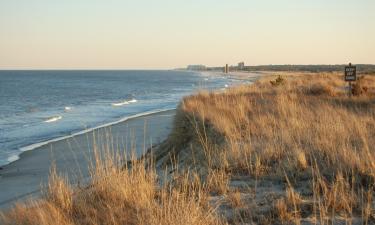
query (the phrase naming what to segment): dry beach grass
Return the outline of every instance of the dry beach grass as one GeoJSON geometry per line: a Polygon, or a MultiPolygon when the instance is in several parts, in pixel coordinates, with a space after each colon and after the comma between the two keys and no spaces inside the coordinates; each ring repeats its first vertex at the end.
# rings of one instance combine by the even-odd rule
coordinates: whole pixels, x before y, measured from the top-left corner
{"type": "MultiPolygon", "coordinates": [[[[307,74],[269,77],[261,80],[250,86],[235,87],[222,93],[214,93],[204,92],[184,99],[181,105],[181,113],[185,119],[176,130],[176,141],[171,141],[169,149],[174,149],[175,155],[182,155],[187,165],[198,160],[186,160],[187,154],[172,146],[184,146],[177,134],[191,134],[190,138],[185,138],[191,145],[185,145],[184,151],[191,151],[193,156],[200,150],[205,153],[200,156],[206,160],[206,171],[225,171],[230,180],[228,189],[238,188],[238,184],[248,186],[242,191],[244,195],[249,194],[248,203],[235,222],[282,223],[333,224],[345,221],[352,223],[370,224],[375,222],[374,206],[375,152],[375,77],[370,75],[363,76],[353,87],[353,98],[348,96],[342,76],[334,73],[327,74],[307,74]],[[266,205],[271,207],[264,209],[263,199],[267,199],[266,205]],[[265,193],[266,187],[271,187],[269,193],[265,193]]],[[[236,216],[230,215],[227,221],[236,220],[236,216]]]]}
{"type": "Polygon", "coordinates": [[[53,171],[48,188],[43,199],[28,205],[20,205],[1,216],[3,224],[227,224],[341,224],[375,224],[375,218],[375,100],[375,76],[365,75],[353,88],[354,97],[348,98],[341,75],[330,73],[278,76],[264,78],[254,84],[231,88],[223,92],[204,92],[184,98],[176,115],[174,129],[168,140],[150,157],[132,161],[131,166],[124,168],[118,159],[111,154],[103,159],[98,156],[92,171],[92,180],[89,186],[84,188],[73,187],[53,171]]]}
{"type": "Polygon", "coordinates": [[[166,183],[163,187],[159,187],[154,169],[147,169],[143,161],[133,160],[130,167],[124,168],[120,160],[108,151],[104,159],[97,155],[95,165],[92,170],[91,181],[87,187],[73,187],[52,168],[49,184],[42,199],[24,204],[20,204],[8,212],[1,215],[1,224],[54,224],[58,225],[87,224],[188,224],[223,224],[215,215],[212,209],[205,200],[205,195],[199,187],[192,187],[186,181],[182,181],[179,186],[166,183]]]}

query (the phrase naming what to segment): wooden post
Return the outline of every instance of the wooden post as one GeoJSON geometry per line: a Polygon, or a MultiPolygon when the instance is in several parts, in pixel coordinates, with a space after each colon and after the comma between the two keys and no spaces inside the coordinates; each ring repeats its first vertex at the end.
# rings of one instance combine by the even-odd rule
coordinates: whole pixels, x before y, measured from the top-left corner
{"type": "MultiPolygon", "coordinates": [[[[352,85],[350,80],[349,82],[349,96],[351,99],[352,95],[352,85]]],[[[353,66],[351,65],[353,64],[349,63],[349,67],[353,66]]]]}

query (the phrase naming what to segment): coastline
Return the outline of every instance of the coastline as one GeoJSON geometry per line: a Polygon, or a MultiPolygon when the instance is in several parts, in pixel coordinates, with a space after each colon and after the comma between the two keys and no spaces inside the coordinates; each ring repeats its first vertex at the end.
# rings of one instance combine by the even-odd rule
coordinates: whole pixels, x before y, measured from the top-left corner
{"type": "Polygon", "coordinates": [[[113,150],[120,152],[126,149],[129,155],[129,149],[134,149],[139,157],[149,148],[157,144],[166,139],[170,132],[175,113],[175,109],[168,109],[170,110],[152,111],[123,118],[117,121],[79,132],[66,136],[27,146],[30,148],[20,154],[20,159],[4,166],[0,172],[0,185],[2,189],[0,193],[0,209],[10,208],[17,201],[22,201],[40,196],[40,187],[47,183],[51,166],[55,165],[58,172],[67,176],[71,183],[79,183],[85,180],[90,175],[89,167],[93,157],[93,149],[96,148],[101,151],[108,150],[113,150]],[[109,146],[114,149],[105,148],[109,146]]]}
{"type": "MultiPolygon", "coordinates": [[[[0,126],[1,139],[0,144],[0,168],[16,160],[22,151],[32,149],[29,145],[46,141],[71,134],[100,125],[117,120],[124,116],[132,115],[151,110],[175,108],[179,101],[183,96],[192,94],[198,88],[197,84],[203,79],[200,74],[189,71],[183,73],[166,70],[122,70],[116,71],[108,70],[98,71],[90,70],[86,71],[76,70],[69,71],[57,70],[35,70],[11,71],[0,71],[2,90],[5,94],[0,97],[3,106],[1,111],[0,126]],[[16,89],[13,85],[15,80],[20,80],[16,89]],[[36,82],[37,86],[30,86],[29,82],[36,82]],[[69,85],[73,79],[76,85],[69,85]],[[55,84],[55,78],[59,81],[58,85],[55,84]]],[[[213,81],[210,86],[215,86],[219,81],[213,81]]]]}
{"type": "MultiPolygon", "coordinates": [[[[14,153],[7,158],[7,162],[0,165],[0,170],[5,167],[20,159],[20,158],[24,152],[30,151],[48,144],[50,143],[59,141],[74,137],[75,136],[90,132],[94,130],[110,126],[115,124],[120,123],[133,118],[155,113],[176,109],[176,106],[171,108],[159,109],[143,112],[138,113],[134,115],[127,116],[112,122],[108,122],[103,124],[95,125],[93,127],[82,130],[78,129],[70,132],[72,133],[67,132],[61,136],[57,136],[39,140],[35,142],[31,142],[27,143],[20,147],[16,148],[14,153]]],[[[222,72],[218,71],[211,71],[207,72],[197,72],[203,75],[209,74],[210,76],[225,77],[229,79],[227,80],[231,80],[244,81],[251,82],[257,79],[261,73],[257,73],[241,71],[236,71],[226,74],[222,72]]],[[[217,86],[217,90],[221,89],[217,86]]],[[[225,87],[229,87],[226,84],[225,87]]]]}
{"type": "MultiPolygon", "coordinates": [[[[158,144],[165,140],[168,136],[171,130],[176,109],[171,109],[157,110],[145,112],[122,118],[116,121],[104,124],[68,135],[29,145],[22,147],[18,159],[5,165],[0,167],[0,185],[2,188],[0,195],[0,209],[10,208],[15,201],[22,201],[40,196],[40,187],[48,182],[48,176],[52,165],[55,164],[58,173],[66,175],[71,183],[78,183],[79,184],[87,178],[89,174],[89,168],[93,153],[90,149],[94,148],[93,143],[98,143],[99,145],[97,149],[101,150],[109,145],[123,148],[124,144],[126,149],[137,148],[137,156],[143,156],[149,148],[158,144]],[[106,143],[108,138],[117,139],[116,143],[106,143]]],[[[212,76],[228,76],[228,78],[233,79],[250,82],[254,81],[264,74],[241,72],[232,72],[228,74],[224,74],[220,72],[214,71],[208,73],[212,76]]]]}
{"type": "Polygon", "coordinates": [[[25,152],[34,150],[49,144],[60,141],[75,137],[76,136],[85,134],[103,128],[109,127],[115,125],[119,123],[125,122],[132,119],[149,115],[154,114],[175,110],[175,108],[168,108],[170,109],[165,109],[148,111],[129,116],[121,118],[121,119],[111,122],[103,124],[90,128],[75,132],[71,134],[66,135],[31,144],[24,146],[19,148],[20,152],[18,155],[11,156],[12,160],[10,160],[8,164],[0,165],[0,168],[4,168],[18,160],[20,160],[22,156],[25,152]]]}

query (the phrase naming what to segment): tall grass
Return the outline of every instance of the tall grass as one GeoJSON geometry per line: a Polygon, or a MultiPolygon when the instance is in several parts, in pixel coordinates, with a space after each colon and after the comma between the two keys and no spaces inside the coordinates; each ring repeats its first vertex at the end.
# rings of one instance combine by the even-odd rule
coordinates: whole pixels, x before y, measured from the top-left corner
{"type": "MultiPolygon", "coordinates": [[[[375,157],[373,149],[375,142],[375,105],[373,96],[364,96],[352,98],[347,98],[343,89],[344,83],[340,82],[340,78],[333,75],[321,75],[313,77],[290,77],[287,83],[281,86],[275,87],[265,81],[249,86],[244,86],[231,89],[223,93],[210,93],[204,92],[185,99],[182,104],[182,110],[213,126],[217,132],[223,135],[226,140],[226,159],[230,161],[228,165],[230,170],[254,172],[257,157],[261,160],[261,166],[265,172],[279,171],[280,167],[284,169],[305,169],[314,162],[318,163],[321,170],[351,171],[366,176],[375,176],[375,157]],[[288,161],[287,165],[283,165],[284,161],[288,161]],[[247,162],[250,155],[252,160],[247,162]]],[[[369,85],[375,88],[375,77],[369,85]]],[[[205,145],[209,141],[205,140],[205,145]]]]}
{"type": "Polygon", "coordinates": [[[91,172],[91,181],[86,188],[76,188],[69,184],[65,178],[57,174],[56,170],[52,168],[48,186],[45,190],[42,199],[23,204],[19,204],[8,212],[0,214],[0,224],[27,224],[34,225],[55,224],[59,225],[84,224],[90,225],[107,224],[223,224],[217,217],[212,207],[207,204],[206,195],[199,183],[193,187],[187,181],[186,177],[182,176],[181,182],[177,185],[175,180],[170,180],[160,187],[155,168],[151,166],[145,166],[146,161],[133,159],[126,168],[119,162],[124,161],[108,151],[103,158],[97,153],[91,172]]]}
{"type": "MultiPolygon", "coordinates": [[[[187,117],[200,122],[203,128],[198,131],[196,142],[201,143],[203,150],[210,149],[210,160],[219,159],[218,165],[225,166],[224,171],[234,175],[251,176],[255,178],[270,177],[284,181],[285,176],[290,178],[290,183],[299,185],[307,180],[311,181],[308,186],[313,196],[303,196],[313,210],[308,210],[308,216],[318,218],[323,225],[339,214],[347,217],[362,216],[364,221],[375,220],[374,204],[375,172],[375,76],[367,76],[360,79],[362,93],[357,91],[355,96],[349,98],[342,76],[334,74],[321,74],[319,75],[289,76],[264,79],[253,85],[242,86],[216,93],[202,92],[184,99],[181,105],[181,109],[187,117]],[[207,124],[216,131],[206,137],[207,124]],[[224,144],[214,137],[218,135],[224,136],[224,144]]],[[[284,212],[282,218],[298,217],[296,212],[287,216],[284,212]]],[[[288,205],[278,201],[280,212],[288,205]]],[[[298,206],[294,203],[289,205],[292,211],[297,211],[298,206]]]]}
{"type": "Polygon", "coordinates": [[[85,188],[74,188],[52,168],[50,183],[42,199],[25,205],[19,205],[1,216],[0,221],[5,224],[222,224],[226,223],[289,224],[334,224],[338,221],[358,221],[362,224],[375,224],[375,100],[375,77],[369,76],[362,78],[353,97],[349,97],[341,76],[334,74],[313,75],[273,77],[261,80],[252,85],[246,85],[229,89],[223,92],[203,92],[183,99],[176,116],[173,132],[154,154],[149,154],[140,160],[133,159],[124,169],[122,154],[112,154],[109,150],[104,156],[97,154],[91,170],[91,183],[85,188]],[[257,196],[266,180],[284,184],[284,196],[261,199],[257,196]],[[248,188],[248,193],[231,186],[234,179],[255,184],[255,189],[248,188]],[[224,213],[236,208],[248,211],[238,211],[240,219],[227,218],[234,213],[224,213]],[[250,203],[242,196],[251,196],[250,203]],[[220,200],[222,195],[230,203],[220,200]],[[264,204],[270,204],[265,211],[264,204]]]}

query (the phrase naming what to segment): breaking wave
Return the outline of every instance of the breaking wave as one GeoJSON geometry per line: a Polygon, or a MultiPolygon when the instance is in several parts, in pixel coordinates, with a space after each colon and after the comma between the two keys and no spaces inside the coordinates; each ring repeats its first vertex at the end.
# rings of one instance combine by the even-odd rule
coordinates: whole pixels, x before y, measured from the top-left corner
{"type": "Polygon", "coordinates": [[[46,123],[50,123],[55,122],[62,119],[62,116],[53,116],[55,117],[51,117],[44,121],[46,123]]]}
{"type": "Polygon", "coordinates": [[[132,103],[136,103],[138,101],[136,99],[132,99],[128,101],[116,102],[118,103],[112,103],[112,106],[117,106],[115,107],[127,105],[132,103]]]}

